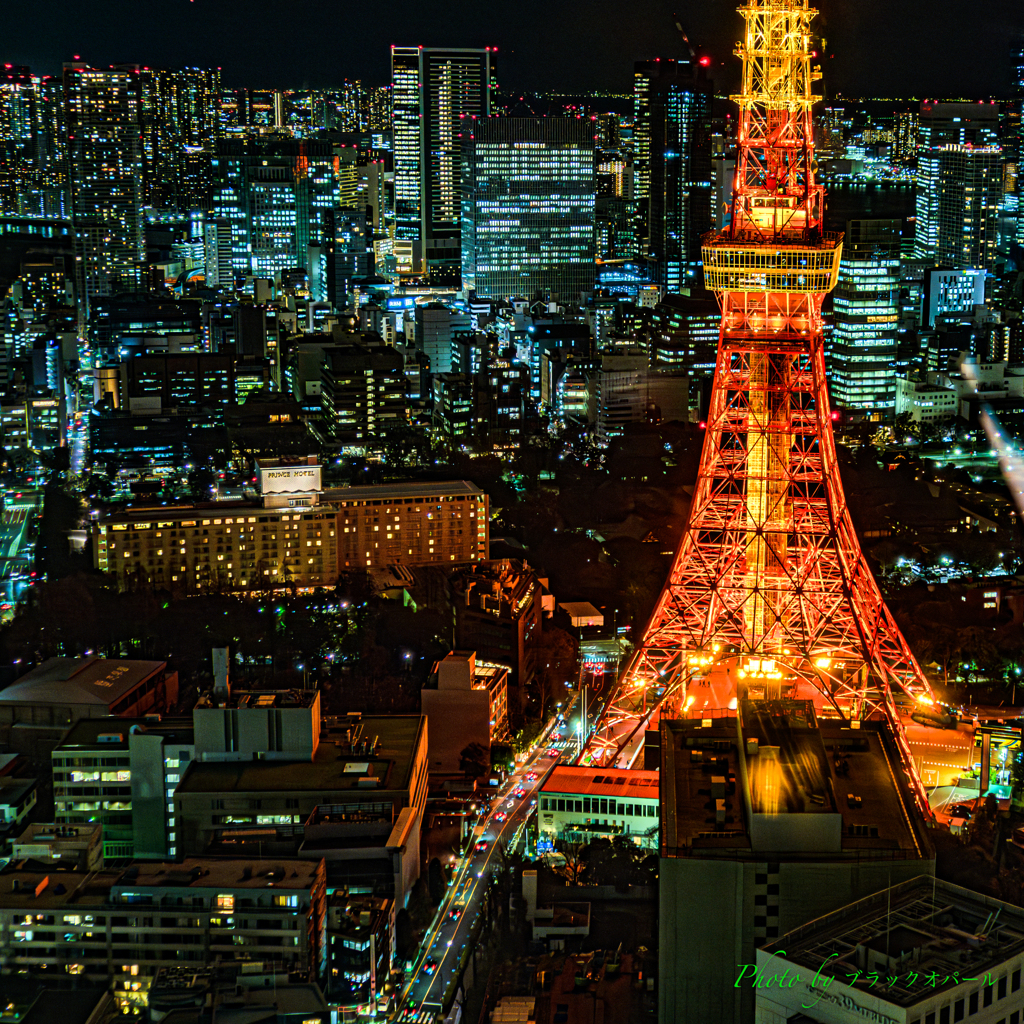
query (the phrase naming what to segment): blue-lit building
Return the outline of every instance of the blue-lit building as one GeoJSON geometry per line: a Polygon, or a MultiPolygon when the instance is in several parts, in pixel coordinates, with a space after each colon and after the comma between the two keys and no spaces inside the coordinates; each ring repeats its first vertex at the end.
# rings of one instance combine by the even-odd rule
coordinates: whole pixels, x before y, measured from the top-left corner
{"type": "Polygon", "coordinates": [[[463,121],[462,275],[464,291],[493,299],[541,296],[552,300],[575,301],[594,288],[595,258],[594,126],[589,119],[561,118],[486,118],[463,121]]]}
{"type": "Polygon", "coordinates": [[[339,182],[335,173],[333,148],[328,142],[281,140],[265,143],[221,140],[211,161],[213,208],[207,231],[207,246],[221,257],[230,245],[232,271],[237,275],[273,278],[286,270],[307,267],[310,246],[320,246],[328,230],[331,211],[339,205],[339,182]],[[210,225],[215,225],[216,241],[210,240],[210,225]]]}
{"type": "Polygon", "coordinates": [[[651,263],[652,279],[671,292],[678,292],[699,276],[701,235],[714,228],[711,120],[712,86],[699,62],[664,58],[637,62],[634,74],[634,194],[638,255],[651,263]]]}
{"type": "Polygon", "coordinates": [[[339,207],[332,210],[328,220],[328,229],[325,244],[325,257],[327,261],[325,280],[326,296],[338,311],[348,309],[356,281],[373,276],[375,267],[372,234],[366,208],[347,208],[339,207]]]}
{"type": "Polygon", "coordinates": [[[924,324],[929,328],[934,327],[939,317],[960,316],[967,319],[973,319],[975,307],[985,303],[985,284],[986,272],[982,269],[968,268],[964,269],[936,269],[927,271],[924,278],[924,324]]]}
{"type": "Polygon", "coordinates": [[[834,403],[857,417],[880,422],[891,418],[895,405],[896,376],[894,367],[898,353],[901,221],[897,219],[848,220],[837,286],[833,293],[834,330],[827,351],[831,395],[834,403]]]}

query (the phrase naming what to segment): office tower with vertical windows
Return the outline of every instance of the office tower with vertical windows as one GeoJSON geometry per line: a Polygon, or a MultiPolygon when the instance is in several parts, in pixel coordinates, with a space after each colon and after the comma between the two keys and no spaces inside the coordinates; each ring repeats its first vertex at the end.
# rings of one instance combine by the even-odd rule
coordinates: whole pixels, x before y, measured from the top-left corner
{"type": "Polygon", "coordinates": [[[891,418],[895,403],[895,364],[898,347],[901,221],[897,219],[864,219],[847,222],[844,248],[833,298],[834,330],[827,356],[830,373],[831,393],[834,403],[859,418],[879,422],[891,418]]]}
{"type": "Polygon", "coordinates": [[[714,227],[713,208],[711,122],[712,86],[699,63],[671,58],[636,62],[634,76],[634,192],[638,254],[649,262],[656,281],[672,293],[687,287],[701,264],[700,238],[714,227]]]}
{"type": "Polygon", "coordinates": [[[933,261],[937,266],[993,268],[997,250],[999,207],[1002,199],[1003,156],[999,131],[999,107],[993,103],[939,102],[925,101],[921,103],[917,183],[917,219],[914,247],[915,257],[933,261]]]}
{"type": "Polygon", "coordinates": [[[221,253],[227,244],[224,235],[230,233],[232,271],[237,275],[273,278],[284,270],[307,267],[310,246],[320,247],[329,228],[330,214],[338,204],[338,181],[335,171],[333,150],[329,142],[280,140],[269,142],[221,140],[212,159],[213,218],[207,225],[207,246],[211,248],[211,224],[216,224],[216,250],[221,253]]]}
{"type": "Polygon", "coordinates": [[[938,148],[922,149],[918,156],[917,217],[915,240],[915,256],[943,266],[992,269],[997,255],[998,212],[1002,194],[1002,151],[996,145],[945,144],[938,148]]]}
{"type": "Polygon", "coordinates": [[[93,297],[135,290],[141,280],[140,269],[144,251],[142,216],[143,163],[139,71],[135,66],[116,66],[103,70],[77,63],[65,65],[63,83],[67,137],[68,186],[81,278],[80,293],[87,303],[93,297]]]}
{"type": "Polygon", "coordinates": [[[490,117],[497,49],[455,49],[412,47],[392,47],[392,120],[394,153],[396,241],[405,242],[411,255],[400,269],[428,272],[440,276],[457,276],[459,267],[462,182],[460,131],[463,117],[490,117]]]}
{"type": "Polygon", "coordinates": [[[550,118],[467,118],[463,132],[464,169],[462,258],[464,290],[493,299],[542,296],[559,301],[577,301],[594,287],[595,229],[594,129],[590,119],[550,118]]]}

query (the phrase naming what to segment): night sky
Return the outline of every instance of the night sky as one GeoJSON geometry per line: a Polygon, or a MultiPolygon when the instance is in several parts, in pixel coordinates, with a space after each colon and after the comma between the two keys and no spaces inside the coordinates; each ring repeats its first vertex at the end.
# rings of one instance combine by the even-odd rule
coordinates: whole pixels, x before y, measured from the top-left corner
{"type": "MultiPolygon", "coordinates": [[[[329,87],[349,77],[380,85],[389,79],[389,45],[498,46],[500,86],[514,90],[630,90],[633,60],[682,53],[671,15],[677,9],[693,43],[701,44],[714,59],[717,83],[732,87],[739,63],[730,55],[742,25],[734,0],[413,0],[27,0],[6,4],[0,36],[0,61],[29,65],[37,72],[54,73],[75,54],[98,66],[119,62],[156,66],[221,66],[225,84],[264,87],[329,87]]],[[[1007,96],[1010,82],[1009,41],[1024,34],[1024,4],[1019,0],[820,0],[817,27],[826,40],[825,81],[830,96],[1007,96]]]]}

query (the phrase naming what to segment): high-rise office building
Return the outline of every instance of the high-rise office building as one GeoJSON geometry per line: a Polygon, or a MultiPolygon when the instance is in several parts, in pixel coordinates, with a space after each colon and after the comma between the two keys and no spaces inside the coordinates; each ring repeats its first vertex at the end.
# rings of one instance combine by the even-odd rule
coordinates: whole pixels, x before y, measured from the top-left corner
{"type": "Polygon", "coordinates": [[[1002,191],[1002,152],[997,146],[962,143],[920,150],[918,161],[917,216],[914,254],[919,258],[932,260],[936,265],[992,269],[996,257],[998,214],[1002,191]]]}
{"type": "Polygon", "coordinates": [[[833,298],[834,330],[827,356],[830,370],[831,396],[837,405],[869,420],[878,421],[891,417],[895,402],[895,363],[898,349],[897,331],[899,315],[901,221],[896,219],[866,219],[847,222],[843,253],[833,298]]]}
{"type": "Polygon", "coordinates": [[[213,219],[218,222],[218,234],[230,230],[233,273],[272,278],[285,270],[307,267],[309,246],[320,246],[328,229],[331,211],[338,205],[338,182],[334,166],[334,154],[330,142],[281,140],[266,142],[219,141],[212,163],[213,187],[213,219]]]}
{"type": "Polygon", "coordinates": [[[671,58],[636,62],[634,76],[634,192],[638,254],[650,262],[656,281],[674,293],[685,287],[700,265],[700,237],[714,227],[713,207],[711,124],[712,86],[699,63],[671,58]]]}
{"type": "Polygon", "coordinates": [[[1002,196],[1003,159],[999,128],[999,107],[994,103],[940,102],[923,101],[920,110],[920,146],[918,156],[917,221],[914,250],[916,256],[945,266],[992,268],[996,254],[998,230],[998,211],[1002,196]]]}
{"type": "Polygon", "coordinates": [[[413,247],[413,265],[406,269],[423,270],[443,276],[458,276],[461,205],[461,117],[490,117],[497,49],[455,49],[412,47],[392,47],[392,121],[394,140],[396,239],[419,243],[418,251],[413,247]]]}
{"type": "Polygon", "coordinates": [[[326,267],[325,280],[325,296],[337,310],[347,310],[354,291],[354,281],[372,276],[374,269],[373,232],[369,226],[366,208],[337,207],[329,213],[325,244],[326,267]]]}
{"type": "Polygon", "coordinates": [[[140,266],[144,251],[142,226],[143,164],[139,70],[133,66],[117,66],[101,70],[77,63],[64,65],[64,92],[69,194],[84,299],[137,289],[140,279],[140,266]]]}
{"type": "Polygon", "coordinates": [[[578,301],[581,293],[593,290],[595,265],[594,124],[588,119],[563,118],[485,118],[466,122],[463,134],[464,167],[462,260],[463,288],[488,298],[533,297],[538,293],[553,300],[578,301]]]}
{"type": "Polygon", "coordinates": [[[321,397],[325,427],[340,444],[360,448],[379,442],[390,432],[403,427],[408,421],[407,381],[403,358],[397,350],[381,343],[379,338],[354,336],[349,341],[325,347],[321,381],[321,397]]]}

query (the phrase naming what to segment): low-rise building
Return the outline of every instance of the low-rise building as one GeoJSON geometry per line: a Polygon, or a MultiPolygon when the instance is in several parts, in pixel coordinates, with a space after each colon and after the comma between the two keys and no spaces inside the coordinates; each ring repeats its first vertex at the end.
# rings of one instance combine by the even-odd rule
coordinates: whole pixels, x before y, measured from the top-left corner
{"type": "Polygon", "coordinates": [[[161,967],[172,964],[205,965],[217,957],[236,957],[241,949],[254,961],[282,961],[285,971],[298,973],[309,980],[320,980],[326,964],[326,887],[323,863],[302,860],[248,861],[206,858],[185,860],[178,864],[132,862],[126,869],[90,873],[30,867],[30,861],[11,865],[0,874],[0,973],[44,970],[58,977],[75,976],[84,981],[113,981],[119,990],[126,983],[148,988],[148,981],[161,967]]]}
{"type": "Polygon", "coordinates": [[[756,962],[756,948],[804,924],[895,883],[934,872],[934,855],[896,746],[885,723],[861,720],[854,729],[846,721],[817,717],[811,700],[742,700],[737,711],[702,719],[664,720],[660,723],[659,1000],[659,1021],[688,1020],[696,1006],[706,1020],[754,1020],[755,991],[735,985],[739,964],[756,962]]]}
{"type": "Polygon", "coordinates": [[[6,840],[6,837],[20,830],[23,823],[37,802],[37,779],[2,776],[0,780],[0,839],[6,840]]]}
{"type": "Polygon", "coordinates": [[[173,794],[179,854],[198,856],[210,850],[254,849],[257,843],[290,840],[301,856],[328,858],[331,888],[349,884],[351,890],[401,898],[419,875],[419,834],[427,793],[427,720],[421,716],[351,716],[326,721],[313,755],[293,760],[192,760],[173,794]],[[311,827],[322,824],[337,826],[318,832],[311,827]]]}
{"type": "Polygon", "coordinates": [[[957,416],[959,404],[959,396],[955,390],[943,384],[906,378],[898,378],[896,384],[895,413],[897,417],[907,414],[912,422],[933,424],[953,421],[957,416]]]}
{"type": "Polygon", "coordinates": [[[193,710],[193,719],[197,759],[204,762],[221,761],[251,762],[255,760],[312,761],[319,745],[321,726],[320,694],[318,690],[254,691],[215,689],[202,694],[193,710]]]}
{"type": "Polygon", "coordinates": [[[529,649],[531,640],[540,633],[543,589],[540,580],[526,562],[508,559],[490,561],[481,561],[452,575],[448,582],[449,600],[455,619],[455,645],[458,649],[475,651],[478,658],[493,664],[507,665],[510,670],[510,682],[522,688],[533,679],[533,667],[529,649]]]}
{"type": "Polygon", "coordinates": [[[77,658],[50,657],[0,692],[0,741],[12,750],[46,758],[69,727],[81,720],[114,716],[134,718],[177,702],[178,673],[168,671],[166,662],[111,659],[89,656],[77,658]]]}
{"type": "Polygon", "coordinates": [[[173,794],[182,774],[195,755],[194,731],[191,719],[162,719],[157,715],[142,719],[85,719],[70,729],[51,755],[55,818],[60,826],[99,825],[103,831],[103,857],[117,859],[137,857],[173,858],[178,852],[177,830],[173,794]]]}
{"type": "Polygon", "coordinates": [[[509,671],[507,667],[477,660],[475,652],[454,651],[435,665],[437,687],[421,690],[421,709],[430,724],[429,759],[431,772],[447,774],[460,772],[460,755],[469,744],[477,743],[489,752],[492,741],[504,738],[508,731],[507,708],[507,688],[509,671]]]}
{"type": "Polygon", "coordinates": [[[10,859],[15,862],[27,859],[83,872],[99,870],[103,865],[102,826],[98,824],[82,825],[64,825],[56,823],[37,823],[29,825],[11,844],[10,859]]]}
{"type": "Polygon", "coordinates": [[[413,807],[405,807],[393,818],[393,809],[387,805],[358,804],[351,802],[341,804],[325,804],[317,806],[301,828],[298,856],[325,860],[329,885],[332,889],[343,888],[352,895],[394,899],[400,907],[420,874],[420,833],[423,815],[413,807]]]}
{"type": "Polygon", "coordinates": [[[262,1024],[330,1024],[332,1015],[320,985],[290,973],[282,961],[228,960],[215,963],[205,967],[161,967],[153,978],[146,1000],[151,1020],[178,1020],[177,1013],[189,1014],[188,1020],[197,1024],[217,1024],[221,1021],[258,1021],[262,1024]]]}
{"type": "Polygon", "coordinates": [[[343,890],[332,894],[328,899],[327,924],[329,950],[326,987],[332,1004],[340,1007],[343,1020],[362,1012],[374,1015],[380,998],[384,998],[394,950],[395,900],[370,896],[355,896],[343,890]]]}
{"type": "Polygon", "coordinates": [[[538,840],[552,842],[561,839],[586,842],[593,838],[623,836],[640,846],[656,848],[659,823],[659,773],[655,771],[598,768],[558,765],[547,777],[541,786],[538,812],[538,840]]]}

